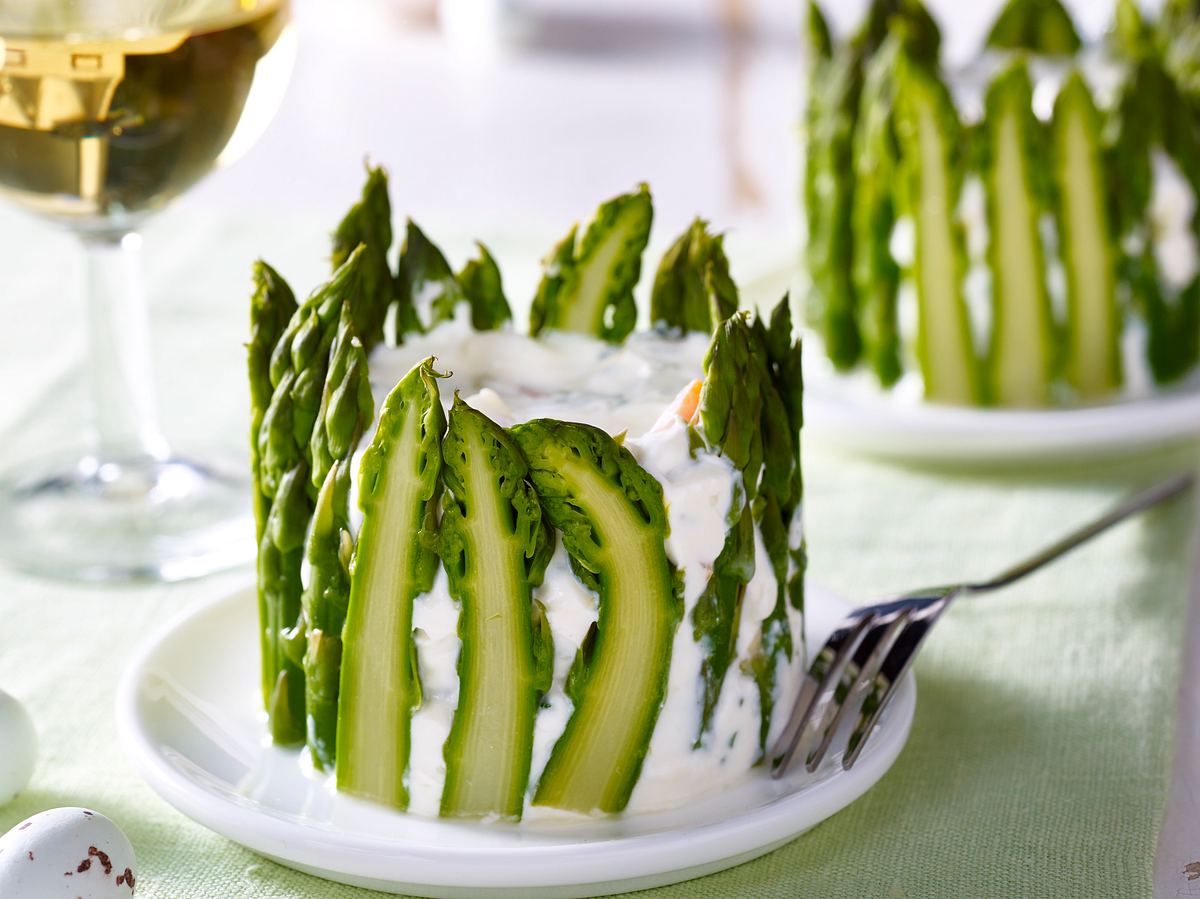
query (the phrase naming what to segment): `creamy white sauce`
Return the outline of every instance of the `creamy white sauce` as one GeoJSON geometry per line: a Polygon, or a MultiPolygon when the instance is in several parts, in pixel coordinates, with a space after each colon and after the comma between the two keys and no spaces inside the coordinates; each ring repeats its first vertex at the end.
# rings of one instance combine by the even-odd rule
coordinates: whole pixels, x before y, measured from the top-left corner
{"type": "Polygon", "coordinates": [[[956,216],[964,229],[967,257],[972,262],[986,262],[986,255],[990,236],[986,192],[982,178],[976,174],[969,174],[964,177],[956,210],[956,216]]]}
{"type": "Polygon", "coordinates": [[[1148,332],[1143,318],[1137,312],[1130,312],[1121,338],[1120,346],[1125,394],[1129,397],[1143,397],[1152,395],[1155,389],[1155,382],[1148,360],[1148,332]]]}
{"type": "MultiPolygon", "coordinates": [[[[742,778],[758,757],[759,706],[756,683],[740,669],[760,640],[762,622],[776,603],[776,583],[760,539],[756,534],[757,570],[744,598],[737,650],[715,710],[711,738],[694,752],[702,704],[701,649],[693,638],[690,616],[723,545],[734,487],[741,475],[724,459],[704,453],[691,455],[685,423],[668,412],[680,390],[701,374],[708,337],[696,334],[680,340],[639,333],[618,348],[580,335],[549,334],[536,341],[510,331],[475,332],[463,316],[399,347],[375,349],[370,358],[371,385],[378,409],[394,385],[416,364],[429,356],[438,356],[437,369],[452,373],[438,384],[446,406],[459,390],[465,401],[505,427],[542,416],[589,422],[615,435],[628,434],[625,445],[662,486],[670,530],[666,554],[684,575],[684,613],[674,639],[667,694],[629,809],[630,813],[671,807],[742,778]]],[[[446,775],[443,748],[458,700],[459,606],[449,595],[446,574],[440,570],[431,591],[416,599],[413,616],[424,703],[413,715],[409,773],[410,812],[436,816],[446,775]]],[[[544,605],[554,641],[554,680],[535,721],[530,782],[530,796],[573,709],[563,687],[580,644],[598,614],[598,597],[576,578],[560,542],[534,595],[544,605]]],[[[796,649],[792,663],[781,667],[777,703],[791,703],[802,671],[801,615],[788,611],[796,649]]],[[[526,821],[544,821],[562,817],[563,812],[527,805],[526,821]]],[[[361,520],[356,476],[350,496],[356,530],[361,520]]],[[[374,430],[365,436],[352,463],[356,471],[374,430]]],[[[804,530],[796,523],[789,538],[798,545],[804,530]]]]}
{"type": "Polygon", "coordinates": [[[1196,210],[1196,197],[1189,182],[1173,159],[1159,148],[1153,152],[1151,158],[1153,178],[1151,198],[1148,213],[1153,234],[1152,247],[1161,279],[1174,294],[1187,287],[1195,278],[1200,268],[1200,255],[1193,223],[1196,210]]]}
{"type": "Polygon", "coordinates": [[[911,216],[905,215],[898,217],[894,223],[889,239],[888,250],[895,263],[900,267],[906,269],[915,264],[915,226],[911,216]]]}
{"type": "Polygon", "coordinates": [[[430,591],[416,598],[413,610],[413,625],[423,700],[412,716],[409,774],[410,812],[437,816],[446,773],[442,748],[448,735],[458,700],[459,682],[457,666],[461,643],[457,630],[460,608],[449,593],[447,574],[440,567],[430,591]]]}
{"type": "Polygon", "coordinates": [[[546,764],[554,744],[565,728],[573,706],[564,691],[566,677],[587,632],[598,616],[598,596],[577,579],[571,569],[568,554],[559,540],[546,571],[543,583],[535,591],[535,596],[545,608],[554,643],[554,677],[551,689],[543,698],[543,706],[535,721],[529,790],[530,796],[546,764]]]}

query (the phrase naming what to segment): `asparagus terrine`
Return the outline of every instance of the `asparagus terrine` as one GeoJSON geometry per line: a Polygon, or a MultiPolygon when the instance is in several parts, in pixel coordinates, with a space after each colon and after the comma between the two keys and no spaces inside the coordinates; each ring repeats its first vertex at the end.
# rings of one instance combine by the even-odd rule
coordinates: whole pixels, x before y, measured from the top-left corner
{"type": "Polygon", "coordinates": [[[892,393],[946,403],[1033,407],[1094,402],[1141,395],[1194,375],[1200,358],[1200,79],[1196,78],[1200,25],[1193,3],[1168,0],[1157,22],[1145,22],[1133,0],[1119,0],[1112,34],[1104,45],[1084,45],[1060,0],[1009,0],[991,30],[985,52],[966,70],[947,70],[938,26],[919,0],[873,0],[857,34],[836,40],[816,2],[807,5],[810,66],[805,114],[806,315],[834,369],[867,373],[892,393]]]}
{"type": "Polygon", "coordinates": [[[785,298],[767,320],[741,310],[720,239],[698,221],[670,247],[653,282],[650,329],[637,332],[634,293],[653,213],[645,187],[605,203],[580,235],[574,227],[547,257],[525,335],[514,330],[497,265],[485,248],[457,274],[417,226],[408,222],[395,276],[387,263],[392,234],[385,176],[377,169],[334,236],[334,276],[300,305],[277,271],[258,263],[249,344],[263,695],[274,742],[302,745],[317,772],[333,773],[338,790],[414,813],[498,821],[559,812],[599,814],[669,807],[743,777],[756,765],[795,696],[803,672],[802,621],[805,556],[801,523],[799,351],[785,298]]]}

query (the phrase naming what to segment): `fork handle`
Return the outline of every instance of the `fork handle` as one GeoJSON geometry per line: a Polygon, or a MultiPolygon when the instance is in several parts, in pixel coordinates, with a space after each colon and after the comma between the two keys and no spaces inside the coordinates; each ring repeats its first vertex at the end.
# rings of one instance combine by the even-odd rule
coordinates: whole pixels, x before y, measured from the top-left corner
{"type": "Polygon", "coordinates": [[[1100,518],[1066,536],[1042,551],[990,580],[962,585],[965,592],[976,593],[989,592],[1006,586],[1039,569],[1118,523],[1142,511],[1166,501],[1185,492],[1194,485],[1196,478],[1194,474],[1188,473],[1173,478],[1132,496],[1100,518]]]}

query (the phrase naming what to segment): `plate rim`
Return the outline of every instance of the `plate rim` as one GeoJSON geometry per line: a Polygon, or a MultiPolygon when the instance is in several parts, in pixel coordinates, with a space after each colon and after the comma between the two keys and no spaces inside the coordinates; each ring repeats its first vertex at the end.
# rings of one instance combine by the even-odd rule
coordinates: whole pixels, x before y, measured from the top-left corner
{"type": "MultiPolygon", "coordinates": [[[[892,737],[881,751],[864,756],[849,776],[840,778],[841,796],[830,800],[826,783],[815,785],[820,812],[806,824],[795,825],[797,800],[811,797],[812,791],[788,792],[762,806],[685,828],[604,838],[588,838],[566,842],[461,847],[453,844],[411,843],[400,838],[358,834],[338,838],[336,828],[288,819],[267,809],[234,802],[189,780],[165,758],[138,715],[138,690],[149,673],[148,666],[164,643],[198,619],[218,613],[254,589],[252,580],[222,590],[183,609],[141,641],[121,676],[116,698],[117,727],[126,757],[148,787],[177,811],[215,833],[286,866],[345,883],[431,895],[455,895],[456,890],[497,894],[511,890],[556,891],[576,889],[571,895],[595,895],[683,881],[703,866],[710,874],[773,851],[859,799],[889,771],[907,743],[915,715],[916,685],[910,669],[890,710],[892,737]],[[622,861],[618,880],[609,866],[604,879],[584,875],[583,867],[612,861],[615,855],[622,861]],[[504,871],[520,877],[520,883],[498,879],[504,871]],[[338,865],[313,856],[342,856],[338,865]],[[402,871],[387,871],[401,861],[402,871]],[[356,864],[347,864],[346,855],[355,857],[356,864]]],[[[809,590],[850,609],[839,595],[809,579],[809,590]]],[[[422,819],[431,826],[445,826],[449,834],[471,823],[422,819]]]]}
{"type": "Polygon", "coordinates": [[[918,401],[907,403],[891,400],[886,393],[855,389],[845,377],[827,370],[827,362],[806,328],[804,361],[806,432],[815,439],[888,458],[946,461],[1060,459],[1069,455],[1099,457],[1126,454],[1138,449],[1167,446],[1200,435],[1200,387],[1185,386],[1135,398],[1087,406],[1034,409],[962,407],[918,401]]]}

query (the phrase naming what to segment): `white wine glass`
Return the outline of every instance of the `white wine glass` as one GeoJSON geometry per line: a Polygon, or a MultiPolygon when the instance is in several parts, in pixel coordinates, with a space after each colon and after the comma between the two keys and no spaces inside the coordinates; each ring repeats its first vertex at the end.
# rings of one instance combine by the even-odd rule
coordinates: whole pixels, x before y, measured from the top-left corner
{"type": "Polygon", "coordinates": [[[138,229],[145,218],[252,144],[271,118],[284,92],[295,52],[287,0],[4,0],[0,5],[0,198],[74,232],[82,246],[86,275],[87,382],[91,408],[84,448],[68,455],[43,457],[0,475],[0,558],[19,568],[40,574],[85,581],[174,580],[202,575],[249,560],[254,550],[244,462],[177,452],[164,439],[156,419],[145,304],[140,282],[138,229]]]}

